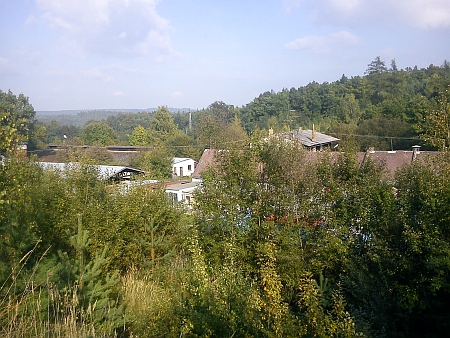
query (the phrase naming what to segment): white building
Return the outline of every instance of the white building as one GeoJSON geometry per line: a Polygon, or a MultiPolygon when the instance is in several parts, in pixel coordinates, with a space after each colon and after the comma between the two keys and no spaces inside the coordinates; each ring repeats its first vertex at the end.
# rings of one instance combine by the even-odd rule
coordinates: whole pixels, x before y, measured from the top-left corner
{"type": "Polygon", "coordinates": [[[193,197],[193,193],[198,187],[200,183],[192,182],[180,182],[182,183],[173,184],[166,187],[166,192],[172,199],[175,204],[182,202],[189,206],[193,197]]]}
{"type": "Polygon", "coordinates": [[[189,158],[185,158],[175,157],[172,161],[172,173],[178,177],[182,177],[191,176],[194,171],[196,166],[196,162],[193,159],[189,158]]]}

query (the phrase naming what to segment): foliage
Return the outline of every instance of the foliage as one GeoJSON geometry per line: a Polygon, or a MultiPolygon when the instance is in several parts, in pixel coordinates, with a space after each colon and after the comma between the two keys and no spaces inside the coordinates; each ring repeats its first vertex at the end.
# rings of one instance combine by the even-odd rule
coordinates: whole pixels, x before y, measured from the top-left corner
{"type": "MultiPolygon", "coordinates": [[[[359,149],[364,150],[373,139],[373,133],[365,137],[367,131],[364,127],[368,120],[376,121],[383,118],[401,125],[402,134],[391,128],[378,136],[399,137],[394,149],[409,149],[412,143],[407,140],[413,138],[416,143],[420,142],[419,135],[425,130],[430,130],[431,124],[425,116],[433,115],[432,111],[442,111],[435,98],[449,86],[449,67],[432,65],[422,69],[415,68],[398,69],[393,61],[389,70],[383,61],[378,57],[368,65],[367,75],[348,78],[344,75],[337,81],[331,83],[325,82],[321,84],[314,82],[298,88],[284,89],[279,92],[272,91],[261,94],[252,101],[239,109],[239,117],[245,130],[249,133],[255,130],[273,128],[277,131],[298,129],[299,127],[311,129],[313,122],[319,132],[333,132],[335,136],[342,139],[347,138],[350,130],[356,133],[355,127],[362,126],[363,131],[353,140],[359,149]],[[348,128],[335,128],[338,123],[348,125],[348,128]]],[[[377,150],[391,150],[390,142],[384,143],[376,142],[377,150]]]]}
{"type": "Polygon", "coordinates": [[[444,90],[446,91],[441,92],[437,98],[437,108],[429,113],[426,117],[425,132],[422,136],[433,145],[443,150],[449,149],[450,145],[450,109],[449,111],[450,103],[450,85],[444,90]]]}
{"type": "Polygon", "coordinates": [[[388,71],[388,69],[385,64],[385,62],[381,60],[380,56],[378,56],[368,65],[368,69],[366,70],[366,74],[380,74],[388,71]]]}
{"type": "Polygon", "coordinates": [[[228,148],[230,143],[237,141],[244,141],[247,137],[246,133],[241,126],[240,120],[238,119],[236,110],[232,105],[228,105],[221,101],[216,101],[205,110],[198,113],[199,116],[196,125],[198,132],[198,141],[203,148],[214,148],[221,149],[228,148]]]}
{"type": "Polygon", "coordinates": [[[365,151],[371,148],[378,150],[381,149],[395,150],[402,149],[410,149],[418,140],[414,131],[410,124],[400,119],[389,119],[382,117],[380,118],[365,120],[356,128],[356,135],[367,135],[367,137],[361,138],[360,142],[359,142],[361,150],[365,151]]]}
{"type": "Polygon", "coordinates": [[[139,125],[138,126],[134,128],[132,133],[130,136],[129,141],[130,145],[135,146],[145,146],[149,144],[149,136],[146,130],[143,126],[139,125]]]}
{"type": "Polygon", "coordinates": [[[32,230],[40,219],[37,215],[39,214],[40,191],[36,190],[36,186],[41,178],[41,174],[36,165],[28,160],[15,157],[8,157],[0,165],[0,279],[0,285],[4,287],[7,280],[14,281],[19,273],[16,269],[24,256],[35,246],[39,239],[32,230]]]}
{"type": "Polygon", "coordinates": [[[113,145],[117,137],[113,129],[108,125],[104,122],[92,122],[83,127],[83,132],[81,136],[83,140],[86,145],[93,145],[100,146],[113,145]]]}
{"type": "Polygon", "coordinates": [[[220,102],[194,114],[193,130],[186,134],[175,129],[164,108],[144,130],[162,145],[138,158],[154,175],[170,176],[170,160],[178,145],[201,140],[201,123],[236,131],[229,139],[217,137],[216,166],[208,171],[189,211],[174,206],[159,185],[129,187],[99,180],[97,170],[86,161],[60,172],[44,170],[31,159],[8,155],[0,165],[0,335],[15,337],[81,336],[254,337],[442,337],[448,333],[450,320],[448,305],[450,298],[450,233],[448,229],[450,213],[450,163],[448,152],[427,160],[420,157],[397,172],[395,178],[386,181],[385,166],[368,160],[361,165],[352,149],[356,143],[356,135],[348,136],[343,152],[318,152],[308,154],[298,143],[264,135],[267,124],[283,130],[310,123],[330,127],[343,134],[386,132],[385,137],[412,135],[411,124],[416,133],[439,129],[429,112],[445,113],[448,66],[397,70],[394,62],[390,69],[351,79],[344,77],[334,83],[312,83],[302,88],[264,93],[251,104],[239,110],[220,102]],[[247,141],[240,132],[241,121],[254,134],[247,141]]]}
{"type": "Polygon", "coordinates": [[[172,156],[163,148],[155,148],[150,150],[140,153],[138,157],[134,158],[131,163],[132,166],[137,167],[147,172],[149,177],[153,179],[166,179],[171,177],[172,171],[172,156]]]}
{"type": "Polygon", "coordinates": [[[150,122],[149,135],[150,143],[155,146],[159,146],[163,144],[167,139],[177,128],[166,106],[161,106],[163,107],[158,107],[157,111],[151,117],[150,122]]]}
{"type": "Polygon", "coordinates": [[[28,98],[21,94],[18,96],[14,95],[11,91],[6,92],[0,91],[0,153],[14,151],[20,143],[28,141],[29,136],[32,132],[34,122],[35,112],[32,106],[28,101],[28,98]]]}

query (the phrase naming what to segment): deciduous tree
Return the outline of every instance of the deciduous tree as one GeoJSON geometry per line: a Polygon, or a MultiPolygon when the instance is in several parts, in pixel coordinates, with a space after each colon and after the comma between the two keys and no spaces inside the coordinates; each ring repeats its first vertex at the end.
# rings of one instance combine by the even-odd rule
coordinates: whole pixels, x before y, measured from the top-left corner
{"type": "Polygon", "coordinates": [[[0,91],[0,152],[11,151],[15,150],[20,142],[28,142],[28,138],[31,133],[33,127],[35,112],[32,106],[28,101],[28,98],[21,94],[17,97],[10,91],[6,92],[0,91]]]}

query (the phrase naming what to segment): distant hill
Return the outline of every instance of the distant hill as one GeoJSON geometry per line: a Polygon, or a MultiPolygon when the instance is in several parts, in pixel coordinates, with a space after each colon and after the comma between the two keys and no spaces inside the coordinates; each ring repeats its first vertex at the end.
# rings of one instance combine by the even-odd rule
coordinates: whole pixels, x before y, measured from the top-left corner
{"type": "MultiPolygon", "coordinates": [[[[61,124],[66,125],[83,126],[89,121],[93,120],[98,121],[104,120],[111,116],[117,115],[121,113],[126,114],[133,114],[141,112],[152,112],[157,110],[157,108],[148,108],[144,109],[110,109],[88,110],[71,110],[49,111],[36,111],[36,120],[40,122],[50,122],[54,120],[61,124]]],[[[168,108],[171,113],[184,112],[188,112],[190,108],[168,108]]]]}

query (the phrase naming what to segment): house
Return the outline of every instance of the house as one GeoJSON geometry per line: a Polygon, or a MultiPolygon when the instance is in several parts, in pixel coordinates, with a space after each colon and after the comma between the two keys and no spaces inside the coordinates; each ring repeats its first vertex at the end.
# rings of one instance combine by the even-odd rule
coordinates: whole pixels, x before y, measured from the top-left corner
{"type": "MultiPolygon", "coordinates": [[[[308,151],[320,151],[326,148],[336,148],[340,139],[315,131],[313,124],[313,130],[306,130],[300,129],[288,132],[284,132],[276,135],[286,140],[299,141],[308,151]]],[[[273,130],[269,130],[269,136],[273,135],[273,130]]]]}
{"type": "Polygon", "coordinates": [[[167,185],[165,190],[167,194],[171,197],[175,205],[176,204],[182,202],[187,205],[191,204],[193,197],[194,192],[199,186],[199,182],[194,182],[183,181],[179,182],[175,182],[167,185]]]}
{"type": "Polygon", "coordinates": [[[172,161],[172,170],[173,174],[179,177],[182,177],[191,176],[194,172],[196,166],[196,162],[192,159],[190,158],[186,158],[174,157],[172,161]]]}
{"type": "MultiPolygon", "coordinates": [[[[376,163],[384,165],[386,169],[384,177],[387,179],[392,179],[396,171],[404,166],[412,163],[417,160],[417,161],[424,162],[433,157],[437,156],[440,153],[436,151],[421,151],[419,146],[413,146],[411,150],[385,151],[381,151],[369,150],[365,152],[359,152],[356,154],[357,160],[360,166],[370,160],[376,163]]],[[[216,168],[218,159],[215,156],[218,150],[212,149],[205,149],[192,176],[192,181],[201,182],[202,180],[202,173],[209,168],[216,168]]],[[[342,153],[338,152],[322,152],[311,151],[306,154],[305,162],[318,162],[325,156],[330,160],[332,164],[335,164],[342,153]]]]}
{"type": "MultiPolygon", "coordinates": [[[[137,169],[124,166],[93,165],[89,166],[98,172],[98,178],[105,180],[112,180],[116,181],[129,180],[132,178],[132,175],[141,175],[145,173],[144,171],[137,169]]],[[[75,162],[64,163],[48,162],[37,162],[43,169],[53,170],[58,172],[64,175],[65,171],[75,170],[80,168],[80,164],[75,162]]]]}
{"type": "Polygon", "coordinates": [[[362,166],[369,159],[376,163],[385,165],[386,171],[384,176],[388,179],[392,179],[396,171],[406,165],[413,163],[413,161],[417,161],[424,162],[433,157],[437,156],[440,153],[436,151],[421,151],[419,146],[413,146],[411,150],[385,151],[376,151],[370,148],[366,153],[362,152],[358,153],[358,161],[362,166]]]}

